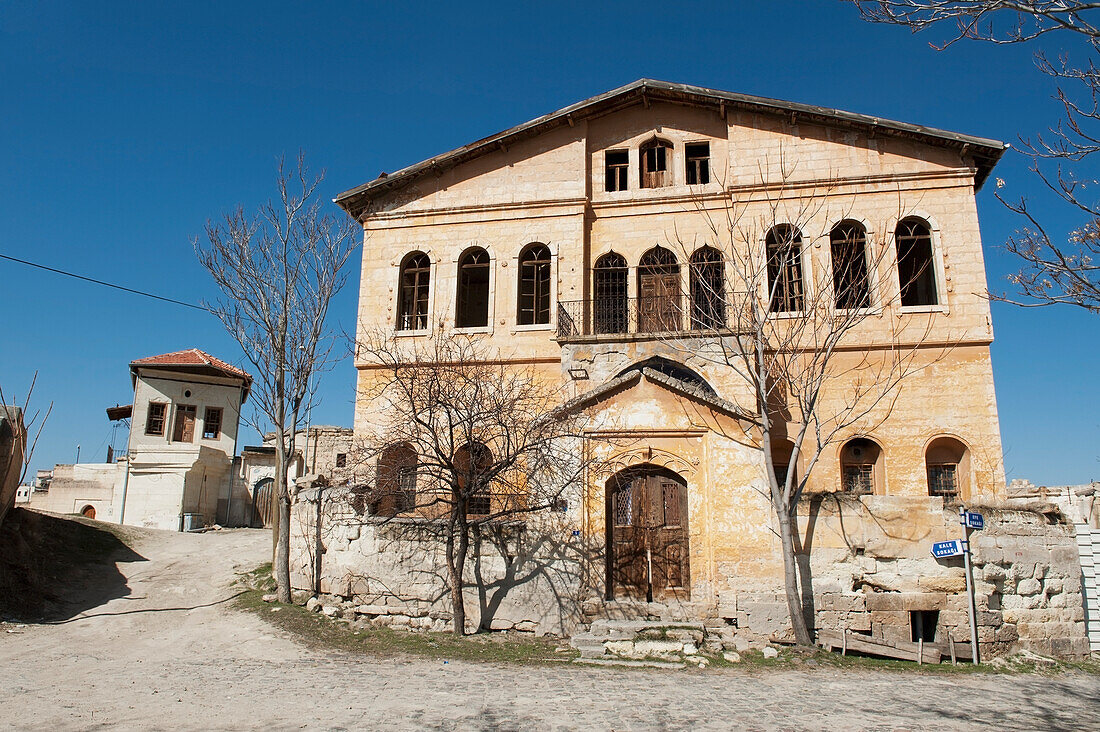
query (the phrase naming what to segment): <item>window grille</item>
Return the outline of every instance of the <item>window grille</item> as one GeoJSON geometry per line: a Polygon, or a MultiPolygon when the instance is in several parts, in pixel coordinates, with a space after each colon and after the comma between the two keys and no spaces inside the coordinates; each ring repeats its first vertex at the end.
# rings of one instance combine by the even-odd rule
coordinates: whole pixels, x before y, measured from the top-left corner
{"type": "Polygon", "coordinates": [[[610,252],[597,260],[593,272],[594,286],[593,315],[594,333],[625,333],[628,329],[627,291],[627,267],[625,259],[620,255],[610,252]]]}
{"type": "Polygon", "coordinates": [[[859,495],[874,494],[874,464],[850,464],[843,467],[843,491],[859,495]]]}
{"type": "Polygon", "coordinates": [[[631,485],[625,485],[620,488],[615,495],[614,516],[615,526],[633,526],[633,491],[631,485]]]}
{"type": "Polygon", "coordinates": [[[164,432],[167,404],[162,402],[149,402],[146,422],[145,435],[163,436],[164,432]]]}
{"type": "Polygon", "coordinates": [[[958,494],[958,464],[944,463],[946,464],[928,464],[928,477],[929,495],[940,496],[950,499],[956,498],[958,494]]]}

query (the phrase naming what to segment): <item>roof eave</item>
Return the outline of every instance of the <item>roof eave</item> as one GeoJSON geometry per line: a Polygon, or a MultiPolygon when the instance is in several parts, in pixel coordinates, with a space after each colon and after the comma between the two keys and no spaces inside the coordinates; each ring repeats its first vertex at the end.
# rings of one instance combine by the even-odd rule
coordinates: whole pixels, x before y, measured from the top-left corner
{"type": "Polygon", "coordinates": [[[356,204],[368,201],[375,195],[400,187],[433,170],[441,172],[486,153],[506,141],[537,134],[601,112],[607,107],[632,103],[635,99],[653,94],[655,99],[718,106],[728,104],[741,108],[806,116],[827,124],[843,123],[879,130],[894,136],[910,135],[931,143],[960,147],[965,155],[971,149],[976,163],[986,163],[975,170],[975,190],[980,188],[1008,146],[996,140],[823,107],[648,79],[642,79],[582,101],[439,155],[340,193],[333,201],[353,216],[359,216],[365,207],[356,204]]]}

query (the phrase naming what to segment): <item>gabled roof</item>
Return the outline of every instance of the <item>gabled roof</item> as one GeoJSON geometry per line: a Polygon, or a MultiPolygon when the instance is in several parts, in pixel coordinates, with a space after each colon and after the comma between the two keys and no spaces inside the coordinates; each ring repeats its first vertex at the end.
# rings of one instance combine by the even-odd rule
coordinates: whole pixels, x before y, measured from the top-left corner
{"type": "Polygon", "coordinates": [[[135,378],[139,368],[173,370],[206,375],[223,376],[241,379],[244,383],[246,393],[252,382],[252,376],[246,372],[197,348],[136,359],[130,362],[131,376],[135,378]]]}
{"type": "Polygon", "coordinates": [[[973,156],[977,167],[975,185],[979,189],[1007,147],[999,141],[829,108],[643,78],[629,84],[593,97],[389,174],[339,194],[333,201],[353,215],[360,214],[371,198],[379,194],[399,189],[425,173],[442,171],[486,154],[521,139],[532,137],[564,125],[573,125],[577,120],[618,110],[646,100],[712,107],[721,112],[730,109],[796,115],[800,119],[836,127],[849,127],[897,137],[913,139],[933,145],[954,148],[973,156]]]}
{"type": "Polygon", "coordinates": [[[652,368],[644,367],[631,369],[565,402],[558,410],[566,412],[584,408],[591,404],[606,398],[616,391],[637,384],[643,377],[649,381],[681,395],[702,403],[710,408],[738,419],[753,422],[753,417],[735,404],[704,389],[695,384],[664,374],[652,368]]]}

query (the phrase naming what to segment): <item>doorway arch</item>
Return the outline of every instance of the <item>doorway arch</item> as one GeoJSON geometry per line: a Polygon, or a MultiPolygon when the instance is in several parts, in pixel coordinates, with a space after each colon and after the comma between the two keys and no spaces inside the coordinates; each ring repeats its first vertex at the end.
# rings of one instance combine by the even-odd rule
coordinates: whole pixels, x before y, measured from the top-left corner
{"type": "Polygon", "coordinates": [[[96,519],[96,510],[94,506],[89,504],[83,507],[80,512],[83,517],[90,519],[96,519]]]}
{"type": "Polygon", "coordinates": [[[687,483],[678,473],[650,463],[623,469],[608,480],[605,493],[607,599],[626,598],[653,600],[673,598],[686,600],[690,598],[690,582],[687,483]]]}

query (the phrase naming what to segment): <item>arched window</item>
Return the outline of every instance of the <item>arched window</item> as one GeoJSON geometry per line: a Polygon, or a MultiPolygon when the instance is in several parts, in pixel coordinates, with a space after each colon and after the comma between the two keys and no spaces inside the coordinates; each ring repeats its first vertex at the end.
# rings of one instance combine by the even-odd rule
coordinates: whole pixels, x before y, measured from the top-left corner
{"type": "MultiPolygon", "coordinates": [[[[772,439],[771,444],[772,461],[775,479],[781,488],[785,485],[790,469],[792,457],[794,453],[794,444],[789,439],[777,437],[772,439]]],[[[798,484],[797,464],[795,471],[791,477],[793,486],[798,484]]]]}
{"type": "Polygon", "coordinates": [[[627,263],[621,255],[612,252],[604,255],[597,260],[593,269],[593,329],[595,333],[627,333],[627,263]]]}
{"type": "Polygon", "coordinates": [[[938,301],[930,228],[926,222],[918,218],[907,218],[898,223],[895,233],[895,244],[897,253],[901,300],[902,306],[921,306],[936,305],[938,301]]]}
{"type": "Polygon", "coordinates": [[[969,482],[970,460],[969,449],[960,441],[950,437],[938,437],[931,442],[926,451],[926,465],[928,480],[928,493],[932,496],[942,496],[945,501],[953,501],[958,499],[969,482]]]}
{"type": "Polygon", "coordinates": [[[488,325],[489,284],[490,262],[488,253],[483,249],[475,247],[466,251],[459,260],[458,287],[456,309],[456,327],[484,327],[488,325]]]}
{"type": "Polygon", "coordinates": [[[641,258],[638,269],[638,331],[642,333],[677,331],[681,330],[680,285],[680,268],[675,256],[669,249],[657,246],[645,253],[641,258]]]}
{"type": "Polygon", "coordinates": [[[832,263],[835,304],[838,309],[852,309],[868,307],[870,300],[866,231],[862,225],[853,221],[844,221],[834,226],[830,233],[830,248],[832,263]]]}
{"type": "Polygon", "coordinates": [[[771,312],[797,312],[804,309],[803,291],[802,238],[799,229],[789,224],[781,224],[771,228],[765,238],[770,303],[769,308],[771,312]]]}
{"type": "Polygon", "coordinates": [[[406,256],[400,270],[400,290],[398,304],[397,330],[417,330],[427,328],[429,297],[430,271],[430,261],[427,255],[421,252],[413,252],[406,256]]]}
{"type": "Polygon", "coordinates": [[[547,246],[540,243],[534,243],[527,246],[521,253],[519,259],[519,282],[517,322],[521,325],[546,324],[550,323],[551,253],[547,246]]]}
{"type": "Polygon", "coordinates": [[[653,188],[671,185],[671,158],[672,146],[670,142],[655,138],[640,146],[639,150],[640,160],[640,188],[653,188]]]}
{"type": "Polygon", "coordinates": [[[865,438],[856,438],[846,442],[841,451],[841,486],[843,492],[859,495],[868,495],[881,492],[884,480],[881,448],[872,440],[865,438]]]}
{"type": "Polygon", "coordinates": [[[482,443],[474,442],[459,448],[455,453],[453,463],[457,474],[460,492],[466,501],[466,516],[485,516],[491,512],[491,494],[484,480],[484,474],[493,464],[493,453],[482,443]]]}
{"type": "Polygon", "coordinates": [[[378,460],[375,489],[370,506],[372,515],[391,516],[414,509],[416,502],[416,488],[417,456],[415,450],[407,443],[400,443],[384,449],[378,460]]]}
{"type": "Polygon", "coordinates": [[[691,323],[692,329],[705,329],[720,328],[726,325],[726,297],[722,257],[719,251],[707,245],[695,251],[691,257],[690,277],[691,323]]]}

